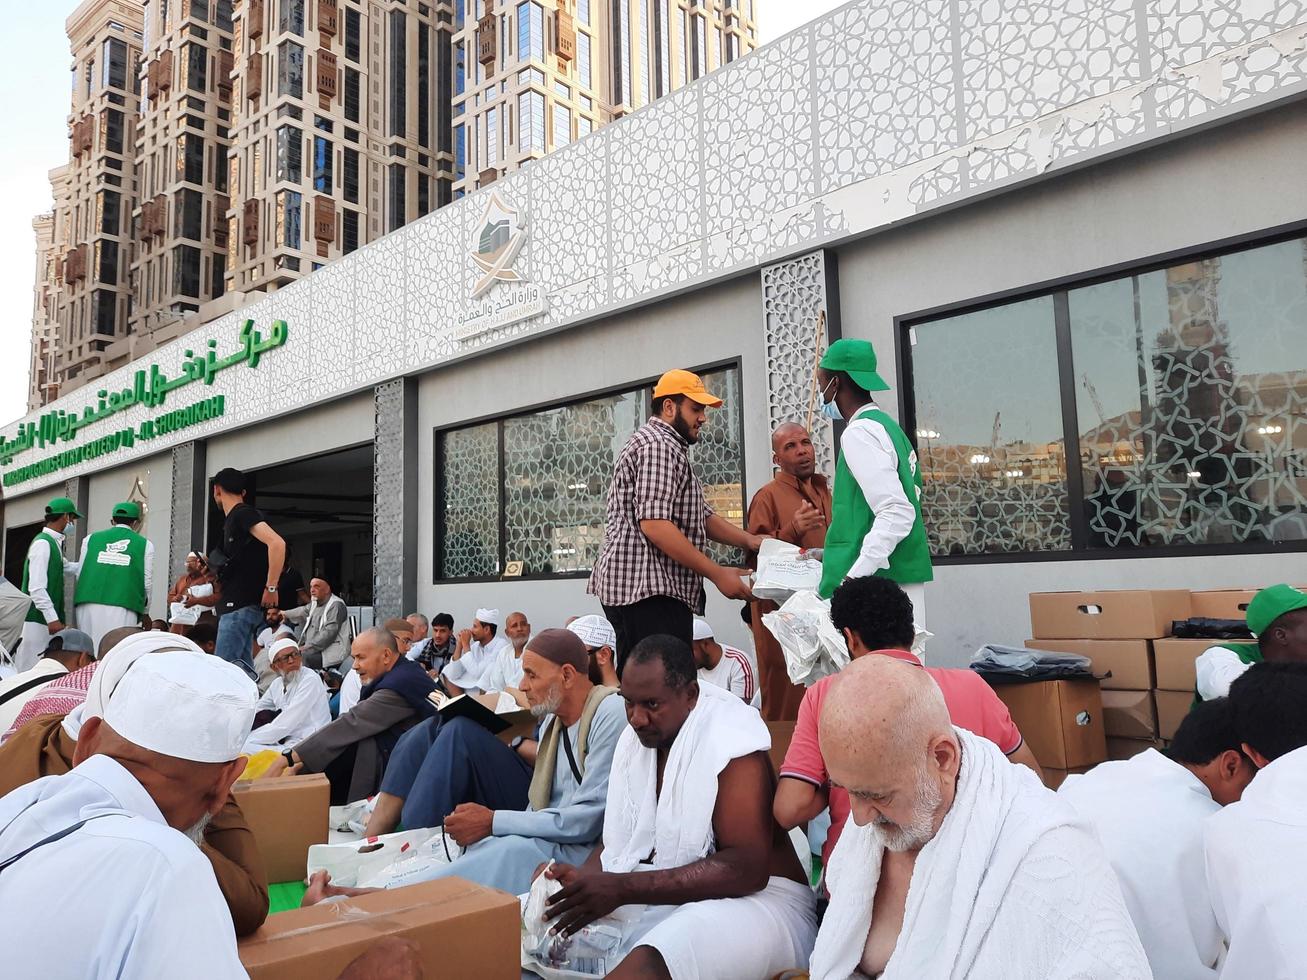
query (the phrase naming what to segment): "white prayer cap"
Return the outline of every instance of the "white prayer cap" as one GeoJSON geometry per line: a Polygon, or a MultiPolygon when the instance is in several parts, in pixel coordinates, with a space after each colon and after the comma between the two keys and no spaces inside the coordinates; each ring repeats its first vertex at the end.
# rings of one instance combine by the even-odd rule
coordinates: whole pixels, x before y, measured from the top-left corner
{"type": "Polygon", "coordinates": [[[569,624],[566,628],[578,636],[589,650],[604,647],[616,650],[616,635],[613,626],[602,616],[595,614],[590,614],[578,618],[569,624]]]}
{"type": "Polygon", "coordinates": [[[299,650],[299,645],[293,638],[286,636],[281,636],[273,641],[269,647],[269,660],[270,662],[287,649],[299,650]]]}
{"type": "MultiPolygon", "coordinates": [[[[90,683],[80,720],[93,717],[103,717],[106,706],[118,684],[131,666],[142,656],[177,651],[207,656],[199,647],[188,638],[180,635],[155,631],[144,631],[129,635],[115,645],[105,658],[100,660],[90,683]]],[[[74,738],[78,737],[76,732],[68,732],[74,738]]]]}
{"type": "Polygon", "coordinates": [[[174,758],[201,763],[227,763],[239,757],[252,729],[258,694],[257,687],[240,668],[215,656],[179,651],[172,651],[138,658],[115,687],[104,710],[103,721],[122,738],[142,748],[174,758]]]}
{"type": "Polygon", "coordinates": [[[696,616],[693,621],[693,640],[696,642],[715,638],[712,627],[704,618],[696,616]]]}
{"type": "Polygon", "coordinates": [[[475,615],[475,619],[486,625],[494,625],[500,628],[503,624],[503,619],[499,609],[493,608],[477,608],[475,615]]]}

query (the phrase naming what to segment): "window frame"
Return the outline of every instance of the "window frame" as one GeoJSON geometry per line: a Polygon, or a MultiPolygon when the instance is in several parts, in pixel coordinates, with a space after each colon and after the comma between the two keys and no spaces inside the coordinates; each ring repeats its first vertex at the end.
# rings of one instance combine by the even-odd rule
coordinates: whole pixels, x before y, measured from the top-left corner
{"type": "MultiPolygon", "coordinates": [[[[432,585],[476,584],[509,581],[546,581],[588,579],[593,570],[569,572],[527,573],[508,579],[501,570],[506,567],[507,515],[506,500],[504,422],[552,410],[566,408],[606,397],[647,389],[651,392],[660,375],[651,375],[634,380],[591,390],[560,400],[542,401],[505,414],[489,414],[432,428],[432,464],[435,471],[434,490],[432,501],[433,530],[432,535],[432,585]],[[501,573],[489,576],[443,577],[443,550],[445,531],[442,504],[445,488],[445,476],[441,440],[445,434],[486,425],[495,424],[496,430],[498,481],[498,556],[501,573]]],[[[730,369],[736,370],[740,378],[740,398],[744,397],[745,380],[742,356],[737,356],[688,368],[699,375],[730,369]]],[[[741,511],[747,515],[749,496],[747,482],[747,448],[742,411],[740,439],[741,511]]],[[[647,422],[648,414],[641,416],[647,422]]]]}
{"type": "Polygon", "coordinates": [[[935,566],[1066,561],[1100,561],[1257,554],[1291,554],[1307,552],[1307,541],[1259,541],[1222,544],[1174,545],[1127,548],[1097,548],[1089,546],[1088,519],[1084,507],[1084,473],[1080,461],[1080,438],[1068,296],[1071,291],[1196,261],[1262,248],[1307,236],[1307,219],[1117,263],[1085,272],[1066,275],[893,317],[896,397],[901,425],[915,449],[917,422],[910,330],[931,322],[1044,297],[1053,299],[1058,380],[1068,471],[1066,475],[1071,547],[1057,551],[1020,551],[934,556],[930,559],[935,566]]]}

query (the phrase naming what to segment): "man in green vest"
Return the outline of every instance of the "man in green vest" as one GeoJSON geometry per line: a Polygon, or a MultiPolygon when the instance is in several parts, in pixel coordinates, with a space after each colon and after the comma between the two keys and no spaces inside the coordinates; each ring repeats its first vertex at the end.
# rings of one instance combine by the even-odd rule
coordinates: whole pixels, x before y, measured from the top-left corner
{"type": "Polygon", "coordinates": [[[146,617],[152,585],[154,550],[152,543],[132,529],[141,519],[140,505],[134,502],[121,502],[113,507],[110,527],[88,535],[82,544],[79,574],[74,598],[78,627],[91,636],[97,648],[102,637],[111,630],[142,625],[146,617]]]}
{"type": "Polygon", "coordinates": [[[1277,584],[1259,591],[1246,608],[1246,624],[1257,640],[1249,643],[1222,642],[1215,644],[1198,657],[1195,664],[1197,702],[1228,696],[1231,684],[1254,664],[1264,662],[1307,662],[1307,594],[1285,584],[1277,584]]]}
{"type": "Polygon", "coordinates": [[[829,346],[816,373],[825,418],[847,422],[840,444],[833,494],[832,516],[822,553],[823,571],[819,593],[827,599],[845,579],[879,574],[899,584],[912,600],[918,626],[924,625],[924,583],[934,578],[920,504],[922,483],[915,449],[899,425],[875,403],[871,393],[890,388],[877,372],[877,357],[871,342],[844,338],[829,346]]]}
{"type": "Polygon", "coordinates": [[[44,526],[29,546],[23,569],[21,588],[33,601],[27,614],[15,662],[18,672],[30,670],[49,644],[49,637],[66,628],[64,593],[64,577],[67,570],[77,571],[77,563],[65,561],[62,550],[65,535],[76,520],[82,518],[72,500],[59,496],[48,502],[45,508],[44,526]]]}

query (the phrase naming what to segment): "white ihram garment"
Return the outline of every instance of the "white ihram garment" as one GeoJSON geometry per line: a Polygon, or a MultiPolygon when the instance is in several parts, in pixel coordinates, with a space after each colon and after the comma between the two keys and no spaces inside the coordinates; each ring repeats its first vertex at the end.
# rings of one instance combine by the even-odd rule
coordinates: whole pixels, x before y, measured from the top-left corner
{"type": "MultiPolygon", "coordinates": [[[[935,837],[918,854],[912,874],[900,935],[881,980],[999,980],[1144,980],[1152,975],[1115,877],[1096,839],[1070,807],[1045,788],[1028,768],[1011,763],[992,742],[955,727],[962,751],[955,799],[935,837]]],[[[812,957],[811,980],[845,980],[859,969],[870,929],[883,852],[873,827],[847,824],[832,855],[826,879],[831,899],[812,957]]]]}

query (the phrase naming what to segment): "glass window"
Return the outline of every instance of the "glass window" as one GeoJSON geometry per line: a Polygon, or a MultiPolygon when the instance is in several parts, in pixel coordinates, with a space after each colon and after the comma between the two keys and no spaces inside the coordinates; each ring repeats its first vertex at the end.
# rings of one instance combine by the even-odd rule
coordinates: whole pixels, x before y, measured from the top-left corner
{"type": "Polygon", "coordinates": [[[275,246],[296,249],[301,248],[302,194],[294,191],[280,191],[275,195],[276,207],[276,219],[275,246]]]}
{"type": "Polygon", "coordinates": [[[359,11],[352,7],[345,7],[345,56],[347,60],[357,63],[361,61],[361,16],[359,11]]]}
{"type": "Polygon", "coordinates": [[[299,184],[303,176],[302,155],[302,135],[299,129],[290,125],[283,125],[277,128],[276,138],[277,158],[277,180],[299,184]]]}
{"type": "Polygon", "coordinates": [[[278,47],[279,54],[278,63],[278,95],[303,98],[304,62],[304,49],[300,44],[285,40],[278,47]]]}
{"type": "Polygon", "coordinates": [[[113,291],[105,289],[96,289],[95,294],[95,333],[106,336],[113,336],[116,331],[116,314],[117,310],[116,295],[113,291]]]}
{"type": "Polygon", "coordinates": [[[229,32],[233,31],[233,0],[217,0],[215,11],[215,16],[214,23],[221,30],[229,32]]]}
{"type": "Polygon", "coordinates": [[[95,243],[97,278],[99,282],[112,285],[118,283],[118,242],[110,240],[100,240],[95,243]]]}
{"type": "Polygon", "coordinates": [[[616,5],[617,9],[617,36],[618,54],[614,67],[616,96],[619,103],[630,105],[632,100],[631,69],[631,42],[628,3],[621,2],[616,5]]]}
{"type": "Polygon", "coordinates": [[[583,32],[578,31],[576,41],[576,73],[578,81],[584,88],[593,88],[591,73],[591,38],[583,32]]]}
{"type": "Polygon", "coordinates": [[[121,89],[127,89],[127,48],[125,43],[120,40],[111,38],[104,41],[102,49],[102,68],[103,76],[102,83],[103,87],[115,87],[121,89]]]}
{"type": "Polygon", "coordinates": [[[544,31],[543,10],[539,4],[532,2],[524,2],[517,5],[517,25],[518,29],[517,46],[517,54],[519,59],[524,61],[532,59],[544,61],[544,31]]]}
{"type": "Polygon", "coordinates": [[[183,181],[202,185],[204,181],[204,140],[197,134],[187,132],[178,137],[178,148],[180,152],[178,167],[183,181]]]}
{"type": "Polygon", "coordinates": [[[99,229],[103,234],[119,235],[121,196],[118,191],[102,190],[98,194],[100,216],[99,229]]]}
{"type": "Polygon", "coordinates": [[[202,237],[203,199],[200,192],[193,189],[183,188],[174,195],[175,207],[174,233],[181,237],[199,241],[202,237]]]}
{"type": "Polygon", "coordinates": [[[125,117],[123,112],[116,109],[110,108],[103,111],[102,120],[104,125],[102,145],[106,151],[121,155],[124,151],[124,135],[125,117]]]}
{"type": "Polygon", "coordinates": [[[360,95],[361,81],[359,70],[347,67],[344,70],[344,94],[343,98],[345,118],[349,121],[360,122],[360,111],[361,99],[360,95]]]}
{"type": "Polygon", "coordinates": [[[554,147],[561,147],[571,142],[571,111],[565,104],[554,103],[552,124],[554,147]]]}
{"type": "Polygon", "coordinates": [[[431,112],[430,97],[430,28],[424,23],[418,22],[418,144],[424,148],[430,146],[430,116],[431,112]]]}
{"type": "Polygon", "coordinates": [[[203,93],[207,91],[207,75],[208,53],[202,45],[194,42],[188,42],[186,46],[186,58],[185,62],[186,80],[186,87],[192,91],[203,93]]]}
{"type": "Polygon", "coordinates": [[[389,135],[402,137],[406,135],[406,124],[407,98],[406,94],[407,76],[406,60],[407,54],[407,19],[404,11],[396,9],[389,12],[390,45],[389,114],[390,124],[389,135]]]}
{"type": "Polygon", "coordinates": [[[331,141],[321,136],[314,136],[313,163],[313,181],[315,190],[329,194],[333,191],[333,147],[331,141]]]}
{"type": "Polygon", "coordinates": [[[917,437],[923,482],[922,509],[934,555],[1066,550],[1071,543],[1053,299],[1044,297],[915,326],[912,351],[917,437]]]}
{"type": "Polygon", "coordinates": [[[200,276],[201,254],[199,248],[189,245],[177,245],[172,249],[173,269],[173,294],[197,298],[200,294],[200,276]]]}
{"type": "Polygon", "coordinates": [[[454,177],[456,181],[463,179],[466,173],[466,126],[458,125],[454,131],[454,156],[455,160],[454,177]]]}
{"type": "Polygon", "coordinates": [[[387,210],[388,230],[392,231],[404,225],[406,221],[406,169],[403,164],[395,163],[388,167],[388,191],[387,210]]]}
{"type": "Polygon", "coordinates": [[[1071,331],[1088,545],[1094,549],[1307,541],[1307,453],[1296,444],[1307,444],[1307,239],[1296,240],[1192,262],[1071,291],[1067,295],[1071,331]]]}
{"type": "Polygon", "coordinates": [[[345,208],[342,215],[342,254],[349,254],[359,248],[359,213],[345,208]]]}
{"type": "Polygon", "coordinates": [[[304,7],[304,0],[280,0],[279,13],[279,31],[304,37],[305,14],[304,7]]]}
{"type": "Polygon", "coordinates": [[[207,20],[208,14],[208,0],[190,0],[190,16],[203,22],[207,20]]]}
{"type": "Polygon", "coordinates": [[[343,150],[343,171],[342,188],[345,200],[351,203],[359,203],[360,158],[358,150],[346,146],[343,150]]]}
{"type": "Polygon", "coordinates": [[[547,152],[545,141],[545,98],[540,92],[528,91],[519,95],[519,120],[520,130],[519,137],[520,147],[523,152],[547,152]]]}
{"type": "Polygon", "coordinates": [[[577,0],[576,11],[577,20],[587,25],[591,23],[591,16],[590,12],[591,0],[577,0]]]}
{"type": "MultiPolygon", "coordinates": [[[[490,108],[486,114],[487,144],[487,167],[492,168],[497,165],[500,155],[500,130],[498,108],[490,108]]],[[[525,100],[534,93],[527,93],[520,97],[525,100]]]]}
{"type": "MultiPolygon", "coordinates": [[[[448,579],[496,576],[506,561],[523,561],[526,576],[577,574],[590,570],[600,551],[605,528],[606,496],[616,458],[631,435],[648,417],[651,386],[641,387],[439,435],[438,465],[442,483],[439,495],[441,540],[437,576],[448,579]]],[[[728,392],[725,408],[715,414],[692,453],[692,467],[703,484],[708,504],[725,518],[741,524],[744,518],[740,384],[738,369],[731,367],[705,373],[705,382],[728,392]]],[[[718,561],[741,559],[719,547],[713,554],[718,561]]]]}
{"type": "Polygon", "coordinates": [[[454,96],[463,95],[466,88],[466,47],[461,43],[456,42],[453,47],[454,69],[454,96]]]}
{"type": "Polygon", "coordinates": [[[592,130],[592,124],[591,120],[583,116],[578,116],[577,121],[577,137],[578,139],[589,134],[592,130]]]}

